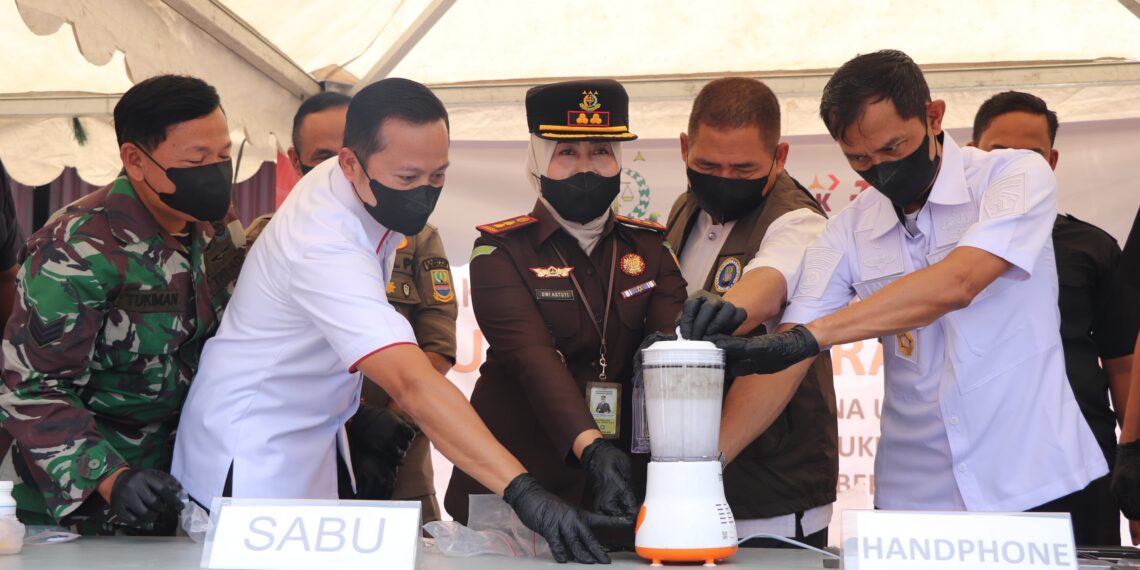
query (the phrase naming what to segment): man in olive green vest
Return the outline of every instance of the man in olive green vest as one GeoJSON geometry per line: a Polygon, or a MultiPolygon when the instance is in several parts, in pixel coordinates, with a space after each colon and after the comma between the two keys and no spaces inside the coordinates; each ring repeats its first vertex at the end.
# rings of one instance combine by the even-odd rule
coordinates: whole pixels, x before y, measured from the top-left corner
{"type": "MultiPolygon", "coordinates": [[[[826,225],[822,208],[800,184],[784,171],[789,145],[780,142],[780,108],[774,93],[760,81],[743,78],[722,78],[706,85],[694,101],[687,132],[680,135],[682,155],[687,167],[689,189],[674,204],[668,218],[668,242],[674,245],[690,294],[714,293],[748,311],[748,319],[734,332],[738,335],[774,332],[787,301],[788,291],[796,285],[804,252],[826,225]]],[[[782,535],[821,547],[826,545],[838,474],[836,406],[830,357],[825,353],[814,363],[803,384],[774,387],[782,397],[766,400],[759,405],[784,408],[774,422],[754,441],[732,441],[722,433],[721,449],[728,463],[724,472],[725,491],[742,538],[761,533],[782,535]]],[[[786,544],[772,539],[752,539],[743,546],[778,546],[786,544]]],[[[741,382],[728,390],[745,390],[758,383],[741,382]]]]}

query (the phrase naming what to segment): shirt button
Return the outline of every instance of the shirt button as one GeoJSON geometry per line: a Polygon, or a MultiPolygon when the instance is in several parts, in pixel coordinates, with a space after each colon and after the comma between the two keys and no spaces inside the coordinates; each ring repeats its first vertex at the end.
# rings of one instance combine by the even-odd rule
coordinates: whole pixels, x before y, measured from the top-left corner
{"type": "Polygon", "coordinates": [[[98,469],[101,464],[101,462],[97,459],[89,459],[88,466],[91,469],[98,469]]]}
{"type": "Polygon", "coordinates": [[[959,418],[956,416],[951,416],[949,420],[949,423],[953,426],[957,426],[959,423],[959,418]]]}
{"type": "Polygon", "coordinates": [[[591,276],[595,274],[595,270],[592,268],[587,268],[586,273],[587,275],[591,276]]]}
{"type": "Polygon", "coordinates": [[[966,464],[962,463],[961,462],[958,466],[959,473],[960,472],[965,473],[967,469],[966,464]]]}
{"type": "Polygon", "coordinates": [[[715,232],[711,232],[711,230],[706,237],[710,240],[714,240],[717,238],[717,234],[715,232]]]}

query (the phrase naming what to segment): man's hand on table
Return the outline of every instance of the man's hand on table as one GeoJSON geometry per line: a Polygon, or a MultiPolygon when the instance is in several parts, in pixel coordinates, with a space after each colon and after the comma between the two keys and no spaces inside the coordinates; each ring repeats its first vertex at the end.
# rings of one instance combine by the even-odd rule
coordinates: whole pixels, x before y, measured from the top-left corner
{"type": "Polygon", "coordinates": [[[357,498],[364,500],[389,500],[394,490],[397,472],[412,441],[416,435],[415,428],[395,411],[362,403],[358,410],[346,427],[354,473],[357,484],[357,498]]]}
{"type": "Polygon", "coordinates": [[[170,520],[182,510],[183,504],[178,495],[182,489],[178,481],[168,473],[154,469],[127,469],[118,472],[115,476],[109,502],[112,523],[135,528],[143,528],[157,522],[170,520]]]}

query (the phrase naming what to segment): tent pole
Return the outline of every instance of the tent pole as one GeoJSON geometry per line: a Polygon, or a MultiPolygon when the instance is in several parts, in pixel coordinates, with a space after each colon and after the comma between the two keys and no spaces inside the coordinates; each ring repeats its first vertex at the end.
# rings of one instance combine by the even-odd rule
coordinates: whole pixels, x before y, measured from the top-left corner
{"type": "Polygon", "coordinates": [[[352,90],[354,94],[365,86],[377,80],[385,78],[448,10],[456,0],[431,0],[415,20],[387,49],[368,72],[361,79],[352,90]]]}

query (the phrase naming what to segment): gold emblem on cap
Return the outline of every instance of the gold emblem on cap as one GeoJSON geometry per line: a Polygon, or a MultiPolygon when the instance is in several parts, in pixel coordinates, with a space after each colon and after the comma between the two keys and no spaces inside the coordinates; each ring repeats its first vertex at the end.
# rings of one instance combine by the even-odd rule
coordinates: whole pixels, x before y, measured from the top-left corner
{"type": "Polygon", "coordinates": [[[601,107],[597,91],[582,91],[583,99],[579,106],[583,111],[593,111],[601,107]]]}

